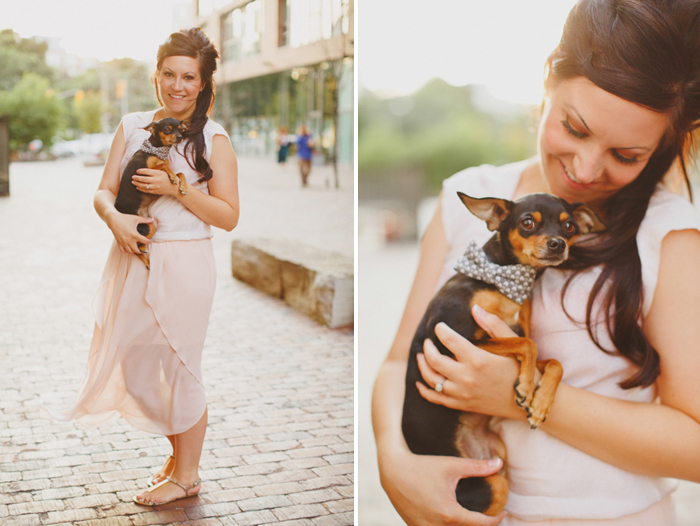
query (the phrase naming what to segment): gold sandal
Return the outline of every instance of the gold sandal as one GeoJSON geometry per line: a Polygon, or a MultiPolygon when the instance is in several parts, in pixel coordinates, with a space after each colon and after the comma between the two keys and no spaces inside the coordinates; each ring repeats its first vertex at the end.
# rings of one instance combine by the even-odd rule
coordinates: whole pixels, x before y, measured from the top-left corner
{"type": "Polygon", "coordinates": [[[166,468],[171,460],[174,462],[175,458],[171,453],[166,459],[165,463],[164,463],[162,468],[154,475],[148,483],[149,488],[156,485],[160,483],[165,480],[164,478],[155,482],[154,481],[155,478],[166,477],[165,472],[166,468]]]}
{"type": "Polygon", "coordinates": [[[199,491],[190,495],[190,491],[201,484],[201,479],[197,479],[190,485],[186,486],[177,481],[174,480],[167,476],[163,481],[147,490],[146,493],[151,493],[165,484],[169,482],[181,487],[186,492],[184,496],[174,498],[164,502],[153,503],[141,500],[138,495],[133,497],[133,501],[137,504],[145,506],[162,506],[173,502],[179,500],[195,496],[199,494],[199,491]]]}

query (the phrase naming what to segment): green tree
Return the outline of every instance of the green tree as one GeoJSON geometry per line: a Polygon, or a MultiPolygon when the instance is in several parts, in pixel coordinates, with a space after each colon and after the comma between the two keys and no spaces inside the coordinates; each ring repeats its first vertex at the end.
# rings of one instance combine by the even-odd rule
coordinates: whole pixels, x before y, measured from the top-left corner
{"type": "Polygon", "coordinates": [[[50,80],[53,78],[53,70],[46,64],[45,59],[47,44],[43,42],[37,42],[34,38],[24,39],[10,29],[5,29],[0,32],[0,77],[0,91],[12,90],[21,79],[23,75],[30,72],[50,80]]]}
{"type": "Polygon", "coordinates": [[[386,182],[385,187],[390,189],[389,179],[400,179],[407,173],[419,174],[426,192],[438,192],[442,180],[465,168],[485,163],[497,165],[526,158],[535,152],[535,136],[532,132],[530,111],[524,110],[519,113],[493,115],[473,104],[475,90],[472,86],[456,87],[435,78],[414,94],[402,97],[382,98],[370,92],[361,92],[358,108],[358,163],[359,179],[366,182],[382,179],[386,182]]]}
{"type": "Polygon", "coordinates": [[[102,106],[101,94],[96,91],[88,91],[83,98],[78,98],[74,99],[72,110],[78,129],[88,134],[102,132],[101,124],[102,106]]]}
{"type": "Polygon", "coordinates": [[[58,131],[64,126],[66,110],[65,106],[61,101],[57,100],[53,92],[49,87],[49,81],[33,73],[26,73],[11,91],[0,92],[0,114],[9,116],[10,124],[10,147],[12,151],[23,151],[27,149],[29,143],[36,139],[40,139],[46,147],[50,146],[58,131]]]}

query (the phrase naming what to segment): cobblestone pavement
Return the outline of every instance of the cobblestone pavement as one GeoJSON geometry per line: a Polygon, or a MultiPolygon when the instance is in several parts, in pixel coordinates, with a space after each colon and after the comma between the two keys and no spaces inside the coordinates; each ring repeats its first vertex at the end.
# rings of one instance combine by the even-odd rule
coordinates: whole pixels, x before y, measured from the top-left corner
{"type": "MultiPolygon", "coordinates": [[[[418,246],[395,244],[378,250],[359,246],[358,271],[360,276],[358,313],[361,330],[358,335],[359,370],[358,375],[358,448],[361,453],[358,460],[359,489],[358,494],[358,523],[362,526],[400,526],[404,523],[389,501],[380,484],[376,458],[376,449],[372,432],[370,413],[371,390],[378,370],[391,344],[399,323],[418,262],[418,246]]],[[[700,526],[700,484],[682,481],[674,495],[678,520],[676,526],[700,526]]]]}
{"type": "Polygon", "coordinates": [[[137,506],[130,501],[163,462],[170,448],[166,438],[136,430],[120,419],[90,431],[73,422],[59,423],[39,418],[38,405],[69,406],[83,378],[94,321],[90,306],[113,238],[92,208],[92,199],[102,168],[85,168],[79,160],[11,164],[11,198],[0,198],[0,467],[0,522],[3,526],[36,525],[124,526],[183,524],[202,526],[275,524],[296,525],[352,525],[354,496],[353,365],[353,329],[328,330],[278,301],[234,280],[230,274],[230,241],[237,237],[287,237],[352,256],[354,205],[352,170],[343,170],[340,190],[326,188],[330,168],[314,167],[309,188],[301,189],[295,165],[289,164],[284,171],[271,161],[240,159],[241,223],[232,234],[216,230],[214,244],[218,270],[217,290],[202,362],[209,406],[209,425],[201,461],[202,495],[153,509],[137,506]]]}

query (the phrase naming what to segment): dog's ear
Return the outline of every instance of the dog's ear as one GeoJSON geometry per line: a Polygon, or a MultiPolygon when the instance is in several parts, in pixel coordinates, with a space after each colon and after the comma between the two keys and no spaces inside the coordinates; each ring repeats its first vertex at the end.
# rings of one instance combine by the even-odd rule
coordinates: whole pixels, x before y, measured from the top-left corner
{"type": "Polygon", "coordinates": [[[494,198],[475,198],[467,195],[461,192],[457,192],[459,197],[472,214],[486,222],[487,226],[490,231],[494,231],[498,229],[504,219],[508,217],[512,209],[513,202],[504,199],[494,198]]]}
{"type": "Polygon", "coordinates": [[[149,131],[149,133],[153,133],[156,127],[157,123],[158,122],[151,122],[151,123],[141,129],[143,129],[149,131]]]}
{"type": "Polygon", "coordinates": [[[573,215],[578,225],[581,234],[598,233],[606,230],[606,226],[595,211],[588,206],[582,203],[576,203],[572,205],[574,208],[573,215]]]}

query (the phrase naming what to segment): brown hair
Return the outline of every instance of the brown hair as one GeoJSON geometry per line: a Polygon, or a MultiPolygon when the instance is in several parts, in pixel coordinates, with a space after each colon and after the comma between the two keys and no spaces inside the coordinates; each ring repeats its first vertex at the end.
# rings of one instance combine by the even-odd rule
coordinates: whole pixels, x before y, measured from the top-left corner
{"type": "MultiPolygon", "coordinates": [[[[194,112],[187,126],[187,130],[182,135],[187,141],[185,148],[185,156],[189,165],[202,176],[199,181],[208,181],[214,175],[205,157],[206,147],[203,130],[208,120],[208,116],[214,104],[216,88],[213,76],[217,68],[217,61],[219,54],[214,45],[200,28],[192,28],[171,34],[166,42],[159,47],[157,55],[157,70],[156,75],[160,73],[164,59],[173,56],[186,56],[196,59],[198,63],[200,76],[204,87],[198,95],[194,112]]],[[[161,105],[163,104],[159,91],[156,81],[156,95],[161,105]]]]}
{"type": "Polygon", "coordinates": [[[572,280],[579,272],[594,265],[602,265],[602,271],[590,294],[587,307],[586,323],[589,334],[598,347],[605,352],[618,352],[640,367],[639,371],[619,384],[626,389],[653,384],[660,373],[659,356],[646,337],[641,326],[643,297],[641,266],[637,246],[636,235],[656,187],[675,162],[679,161],[686,184],[690,190],[686,167],[693,136],[700,114],[700,35],[698,31],[699,3],[688,0],[580,0],[569,14],[560,43],[547,62],[556,81],[581,76],[612,94],[668,116],[668,126],[659,145],[638,177],[608,200],[603,211],[607,218],[608,232],[595,247],[575,247],[565,268],[575,269],[562,292],[562,302],[572,280]],[[602,296],[601,309],[607,320],[607,331],[616,350],[603,349],[597,336],[593,314],[598,296],[602,296]]]}

